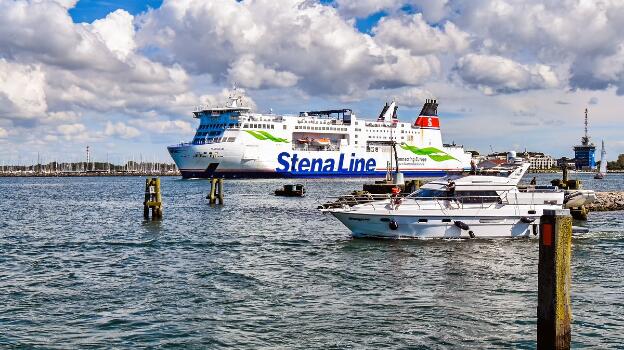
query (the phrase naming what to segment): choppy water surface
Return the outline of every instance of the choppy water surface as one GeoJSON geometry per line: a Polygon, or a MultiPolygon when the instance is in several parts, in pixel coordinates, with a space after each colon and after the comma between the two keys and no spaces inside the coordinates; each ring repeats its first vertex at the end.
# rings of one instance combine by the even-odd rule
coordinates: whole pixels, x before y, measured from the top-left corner
{"type": "MultiPolygon", "coordinates": [[[[267,195],[285,181],[273,180],[225,180],[226,205],[212,209],[206,202],[209,182],[163,178],[164,219],[160,222],[142,221],[143,178],[0,178],[0,345],[50,348],[116,347],[245,348],[535,348],[537,293],[537,240],[398,241],[350,239],[349,231],[330,216],[315,211],[316,200],[329,194],[359,188],[363,180],[308,180],[309,197],[301,199],[280,198],[267,195]]],[[[573,241],[573,347],[622,348],[624,344],[624,212],[590,214],[590,235],[573,241]]],[[[623,190],[624,175],[610,175],[606,181],[596,183],[584,175],[586,187],[602,190],[623,190]]],[[[541,183],[555,175],[540,175],[541,183]]]]}

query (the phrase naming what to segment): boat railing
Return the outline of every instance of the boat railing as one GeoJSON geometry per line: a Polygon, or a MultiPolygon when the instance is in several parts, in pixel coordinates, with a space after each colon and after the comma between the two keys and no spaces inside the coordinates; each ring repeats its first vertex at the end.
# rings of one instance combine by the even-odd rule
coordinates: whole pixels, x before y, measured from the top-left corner
{"type": "MultiPolygon", "coordinates": [[[[457,209],[463,209],[466,204],[470,204],[474,205],[477,204],[483,209],[489,208],[497,204],[508,204],[508,200],[504,199],[499,196],[462,196],[452,197],[407,197],[410,199],[417,205],[419,209],[423,209],[420,205],[420,201],[436,201],[440,208],[457,209]]],[[[436,210],[439,208],[431,208],[436,210]]]]}
{"type": "Polygon", "coordinates": [[[420,209],[425,210],[432,209],[430,210],[449,209],[464,209],[466,204],[479,205],[479,209],[486,209],[499,204],[509,204],[507,198],[502,198],[498,196],[481,196],[459,197],[412,197],[405,195],[394,196],[390,194],[360,194],[356,195],[348,195],[327,197],[335,201],[321,205],[322,209],[341,208],[347,209],[356,205],[370,205],[375,210],[375,202],[390,200],[389,204],[393,210],[403,205],[415,205],[420,209]],[[421,202],[427,201],[435,201],[438,206],[429,208],[425,206],[421,206],[421,202]],[[411,199],[412,201],[406,202],[405,199],[411,199]],[[396,201],[393,199],[399,199],[396,201]]]}
{"type": "Polygon", "coordinates": [[[344,208],[349,208],[356,205],[369,204],[375,209],[375,208],[371,203],[387,200],[391,198],[391,194],[349,194],[351,195],[333,196],[327,197],[332,201],[321,205],[319,208],[321,209],[344,208]]]}

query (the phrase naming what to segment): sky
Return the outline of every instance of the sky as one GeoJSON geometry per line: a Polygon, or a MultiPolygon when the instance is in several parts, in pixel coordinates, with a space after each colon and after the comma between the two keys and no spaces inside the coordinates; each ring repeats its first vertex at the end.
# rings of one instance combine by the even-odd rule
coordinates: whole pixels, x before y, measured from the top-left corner
{"type": "Polygon", "coordinates": [[[255,111],[288,114],[317,109],[352,108],[359,117],[375,118],[386,101],[397,99],[400,120],[414,121],[425,99],[437,98],[444,142],[455,142],[481,152],[517,150],[542,151],[557,157],[573,157],[572,146],[581,140],[585,107],[589,109],[589,133],[595,143],[604,140],[611,160],[624,151],[624,2],[620,0],[229,0],[134,0],[130,1],[44,0],[0,0],[0,164],[34,162],[38,156],[44,161],[83,161],[87,144],[96,160],[120,163],[130,159],[170,161],[165,146],[191,140],[198,122],[190,114],[196,105],[222,104],[233,84],[243,89],[255,111]]]}

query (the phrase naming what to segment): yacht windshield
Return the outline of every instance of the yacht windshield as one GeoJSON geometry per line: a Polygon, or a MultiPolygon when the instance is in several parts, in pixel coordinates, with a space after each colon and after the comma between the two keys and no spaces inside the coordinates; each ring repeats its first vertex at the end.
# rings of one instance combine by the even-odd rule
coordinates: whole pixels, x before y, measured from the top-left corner
{"type": "Polygon", "coordinates": [[[442,198],[450,196],[448,191],[439,190],[433,189],[427,189],[423,188],[409,195],[409,198],[426,199],[442,198]]]}

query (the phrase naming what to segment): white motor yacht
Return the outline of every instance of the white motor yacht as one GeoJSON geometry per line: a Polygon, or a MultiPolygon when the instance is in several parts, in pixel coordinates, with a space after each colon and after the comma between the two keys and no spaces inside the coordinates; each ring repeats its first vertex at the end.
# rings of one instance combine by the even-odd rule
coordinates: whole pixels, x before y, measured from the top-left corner
{"type": "Polygon", "coordinates": [[[521,179],[531,164],[515,159],[509,164],[501,165],[491,169],[484,175],[447,176],[428,183],[415,192],[403,197],[387,195],[385,199],[366,202],[350,206],[346,205],[321,210],[332,214],[351,230],[354,237],[405,238],[501,238],[538,236],[540,217],[545,209],[561,209],[566,207],[564,191],[554,186],[518,186],[521,179]]]}

